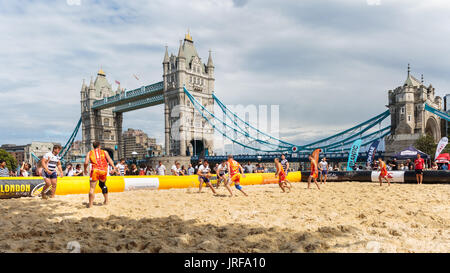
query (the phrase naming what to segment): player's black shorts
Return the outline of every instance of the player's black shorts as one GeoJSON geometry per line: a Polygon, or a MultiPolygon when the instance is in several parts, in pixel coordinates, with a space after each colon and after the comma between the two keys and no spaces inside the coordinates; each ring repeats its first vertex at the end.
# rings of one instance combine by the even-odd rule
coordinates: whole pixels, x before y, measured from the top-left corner
{"type": "Polygon", "coordinates": [[[210,182],[209,178],[202,176],[200,176],[199,179],[200,179],[204,182],[202,183],[209,183],[210,182]]]}
{"type": "Polygon", "coordinates": [[[415,174],[418,175],[416,174],[421,175],[423,174],[423,170],[421,169],[415,169],[415,174]]]}

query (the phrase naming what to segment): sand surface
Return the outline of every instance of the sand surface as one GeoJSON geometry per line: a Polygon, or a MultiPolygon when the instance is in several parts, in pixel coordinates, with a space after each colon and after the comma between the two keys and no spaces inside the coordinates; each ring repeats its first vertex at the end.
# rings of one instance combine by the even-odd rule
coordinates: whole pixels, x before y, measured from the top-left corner
{"type": "Polygon", "coordinates": [[[450,185],[420,185],[396,184],[380,187],[375,183],[352,183],[331,183],[324,185],[320,191],[315,188],[306,191],[306,183],[294,183],[292,193],[282,193],[277,185],[247,186],[243,187],[251,196],[245,197],[237,193],[231,199],[224,188],[219,189],[219,196],[213,196],[209,189],[203,189],[203,194],[194,193],[194,189],[162,190],[158,191],[146,190],[110,194],[110,205],[102,206],[103,196],[96,194],[96,205],[90,209],[86,209],[87,195],[58,196],[51,200],[28,198],[0,200],[0,252],[69,252],[68,248],[85,252],[450,252],[450,185]]]}

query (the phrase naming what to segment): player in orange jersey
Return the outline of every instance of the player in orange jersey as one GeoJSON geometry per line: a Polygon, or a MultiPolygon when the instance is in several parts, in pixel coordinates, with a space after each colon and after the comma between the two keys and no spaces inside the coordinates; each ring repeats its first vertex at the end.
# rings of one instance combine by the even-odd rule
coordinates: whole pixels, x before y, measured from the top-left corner
{"type": "Polygon", "coordinates": [[[84,174],[87,175],[87,170],[89,163],[91,164],[90,181],[89,201],[88,208],[92,208],[95,195],[95,189],[98,181],[104,197],[104,204],[107,205],[108,203],[108,189],[106,185],[107,176],[108,172],[108,162],[118,175],[118,171],[108,153],[101,149],[99,141],[94,141],[93,144],[94,149],[89,152],[86,158],[84,165],[84,174]]]}
{"type": "Polygon", "coordinates": [[[287,177],[283,167],[278,158],[276,158],[274,159],[276,170],[275,178],[276,177],[280,178],[279,179],[279,185],[283,192],[287,192],[285,190],[286,187],[289,191],[289,192],[291,191],[291,187],[290,186],[286,181],[287,181],[286,177],[287,177]]]}
{"type": "Polygon", "coordinates": [[[388,185],[389,186],[390,186],[390,182],[387,176],[388,176],[387,167],[385,162],[380,158],[377,160],[379,161],[380,173],[379,178],[380,186],[382,186],[382,179],[385,179],[387,181],[388,185]]]}
{"type": "Polygon", "coordinates": [[[245,177],[243,168],[242,167],[238,162],[234,160],[232,155],[228,155],[227,167],[230,179],[227,181],[225,185],[232,197],[232,192],[229,183],[234,182],[235,184],[235,188],[242,192],[245,196],[249,196],[245,193],[240,185],[240,180],[241,176],[245,177]]]}
{"type": "Polygon", "coordinates": [[[308,179],[308,189],[310,188],[311,180],[314,179],[314,182],[319,190],[320,190],[319,184],[317,183],[318,173],[318,168],[316,160],[314,159],[312,155],[309,155],[309,159],[311,164],[311,170],[310,175],[308,179]]]}

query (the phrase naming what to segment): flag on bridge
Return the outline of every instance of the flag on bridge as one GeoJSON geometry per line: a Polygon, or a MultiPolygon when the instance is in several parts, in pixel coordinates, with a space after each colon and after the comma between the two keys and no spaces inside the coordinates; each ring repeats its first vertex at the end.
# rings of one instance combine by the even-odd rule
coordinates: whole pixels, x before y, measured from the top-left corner
{"type": "Polygon", "coordinates": [[[116,80],[115,79],[115,83],[119,85],[120,85],[120,82],[116,80]]]}
{"type": "Polygon", "coordinates": [[[139,78],[134,74],[133,75],[139,82],[139,78]]]}

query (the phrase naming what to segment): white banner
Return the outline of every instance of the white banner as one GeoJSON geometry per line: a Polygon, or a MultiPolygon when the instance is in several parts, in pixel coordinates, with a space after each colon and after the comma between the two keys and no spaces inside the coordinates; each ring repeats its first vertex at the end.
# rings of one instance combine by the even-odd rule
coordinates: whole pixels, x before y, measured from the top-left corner
{"type": "Polygon", "coordinates": [[[447,137],[443,137],[439,142],[437,146],[437,147],[435,155],[435,159],[437,158],[444,149],[448,143],[448,139],[447,137]]]}
{"type": "MultiPolygon", "coordinates": [[[[390,182],[404,182],[404,171],[388,171],[387,174],[386,178],[388,178],[390,182]]],[[[371,176],[371,181],[374,182],[379,182],[379,179],[380,171],[372,171],[371,176]]],[[[383,181],[384,183],[384,180],[383,181]]]]}
{"type": "Polygon", "coordinates": [[[156,177],[145,177],[141,178],[124,178],[125,184],[125,190],[129,190],[148,189],[158,189],[159,187],[159,179],[156,177]]]}

